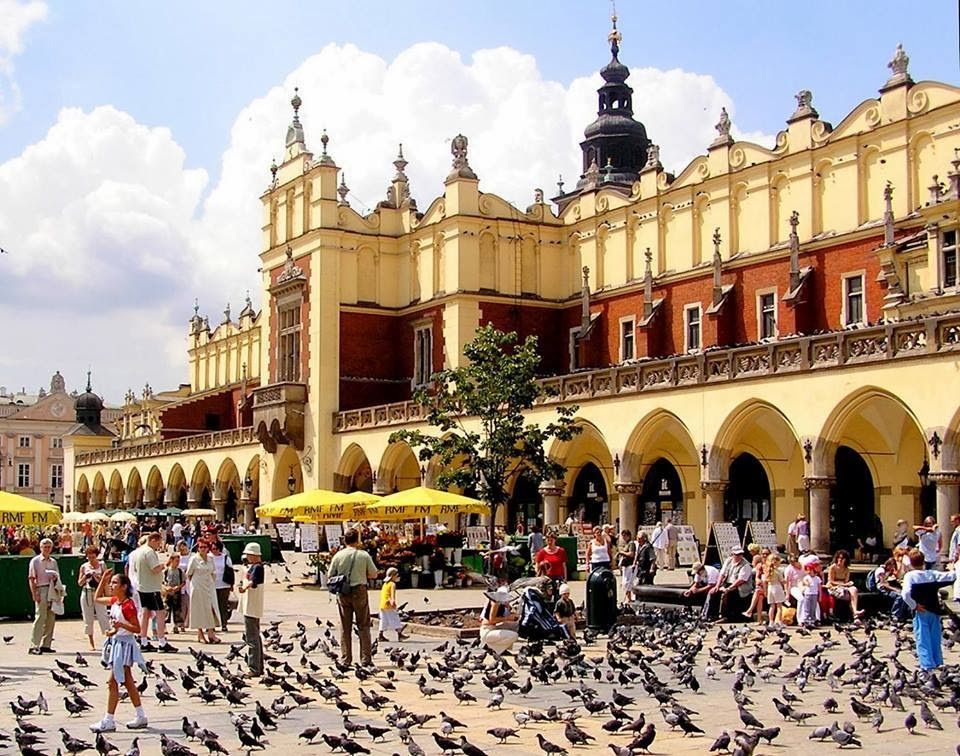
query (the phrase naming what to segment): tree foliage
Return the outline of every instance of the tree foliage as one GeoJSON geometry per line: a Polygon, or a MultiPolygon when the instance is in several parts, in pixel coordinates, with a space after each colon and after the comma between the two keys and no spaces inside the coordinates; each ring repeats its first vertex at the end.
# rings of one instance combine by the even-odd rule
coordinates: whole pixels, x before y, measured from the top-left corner
{"type": "Polygon", "coordinates": [[[391,434],[390,441],[404,441],[418,449],[421,462],[434,461],[442,471],[435,482],[441,490],[455,486],[479,497],[491,505],[491,544],[497,510],[507,500],[513,478],[526,471],[539,481],[562,478],[566,468],[547,457],[546,448],[553,439],[568,441],[582,430],[572,422],[577,406],[558,406],[555,419],[543,426],[526,422],[525,413],[549,395],[537,379],[537,371],[540,361],[537,338],[531,335],[520,345],[516,333],[500,331],[491,325],[479,328],[473,341],[464,347],[467,363],[463,366],[438,372],[432,376],[432,387],[418,390],[413,397],[426,411],[426,422],[439,431],[436,436],[417,430],[401,430],[391,434]]]}

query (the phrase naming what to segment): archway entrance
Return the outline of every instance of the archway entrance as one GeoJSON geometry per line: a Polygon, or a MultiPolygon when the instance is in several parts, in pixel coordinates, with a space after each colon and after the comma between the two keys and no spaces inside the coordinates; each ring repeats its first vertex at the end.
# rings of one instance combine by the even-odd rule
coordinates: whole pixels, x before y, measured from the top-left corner
{"type": "Polygon", "coordinates": [[[831,487],[830,508],[830,532],[831,550],[846,549],[852,552],[856,544],[856,538],[872,534],[882,537],[882,533],[876,533],[875,498],[874,482],[869,468],[862,456],[852,448],[842,445],[837,448],[835,456],[835,484],[831,487]]]}
{"type": "Polygon", "coordinates": [[[726,521],[735,523],[739,533],[743,536],[747,521],[771,521],[771,492],[766,472],[759,460],[750,453],[744,452],[735,458],[729,467],[729,481],[725,491],[724,516],[726,521]]]}
{"type": "Polygon", "coordinates": [[[639,509],[637,519],[637,525],[652,526],[668,517],[672,517],[674,524],[683,523],[683,496],[682,483],[678,472],[670,460],[660,457],[649,469],[645,475],[641,494],[638,504],[639,509]]]}
{"type": "Polygon", "coordinates": [[[508,502],[506,524],[509,531],[515,529],[518,521],[522,522],[527,533],[542,515],[542,498],[539,491],[539,483],[535,476],[528,470],[524,470],[516,481],[511,497],[508,502]]]}
{"type": "Polygon", "coordinates": [[[604,509],[608,500],[606,486],[602,471],[594,464],[589,462],[583,465],[575,480],[571,497],[569,503],[569,510],[576,518],[576,513],[583,509],[583,521],[599,525],[604,516],[604,509]]]}

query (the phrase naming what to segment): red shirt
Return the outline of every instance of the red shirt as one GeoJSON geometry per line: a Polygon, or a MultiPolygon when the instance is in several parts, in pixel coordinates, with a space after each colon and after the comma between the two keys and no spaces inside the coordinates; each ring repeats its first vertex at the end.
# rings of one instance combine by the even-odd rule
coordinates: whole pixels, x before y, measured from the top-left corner
{"type": "Polygon", "coordinates": [[[540,549],[535,556],[535,563],[539,565],[542,561],[548,564],[546,575],[552,578],[564,578],[564,567],[567,561],[565,550],[558,546],[555,552],[552,554],[548,552],[547,548],[540,549]]]}

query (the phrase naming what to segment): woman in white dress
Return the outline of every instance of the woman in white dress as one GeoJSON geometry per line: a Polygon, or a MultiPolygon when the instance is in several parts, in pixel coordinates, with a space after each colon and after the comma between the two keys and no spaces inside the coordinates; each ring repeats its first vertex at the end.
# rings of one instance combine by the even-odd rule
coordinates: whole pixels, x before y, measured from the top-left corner
{"type": "Polygon", "coordinates": [[[200,540],[195,554],[188,560],[187,577],[190,581],[190,601],[188,626],[198,631],[198,641],[205,643],[219,643],[220,639],[216,636],[215,629],[220,623],[215,586],[215,562],[209,551],[209,546],[205,540],[200,540]]]}

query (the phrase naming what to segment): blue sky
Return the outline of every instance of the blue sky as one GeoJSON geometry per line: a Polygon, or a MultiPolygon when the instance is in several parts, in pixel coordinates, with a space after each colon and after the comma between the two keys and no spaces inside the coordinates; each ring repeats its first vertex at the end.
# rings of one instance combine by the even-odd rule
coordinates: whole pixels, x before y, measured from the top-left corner
{"type": "MultiPolygon", "coordinates": [[[[185,326],[195,296],[214,322],[228,299],[238,311],[248,288],[257,303],[258,201],[271,157],[280,156],[293,85],[300,85],[308,145],[316,146],[321,127],[330,129],[332,154],[345,171],[358,209],[374,206],[389,179],[396,142],[405,142],[414,195],[424,207],[439,192],[449,158],[448,139],[461,130],[471,138],[471,161],[483,188],[525,205],[540,185],[550,194],[558,172],[577,178],[577,142],[593,112],[598,69],[608,60],[609,3],[604,0],[448,2],[163,2],[0,0],[0,244],[10,252],[0,263],[17,284],[0,299],[0,319],[21,321],[0,359],[0,384],[37,390],[58,367],[75,387],[90,364],[107,398],[116,402],[128,387],[168,388],[185,379],[185,326]],[[128,355],[123,361],[109,356],[121,342],[128,355]]],[[[824,2],[800,6],[752,1],[645,3],[619,0],[622,59],[633,70],[634,105],[669,169],[679,169],[709,144],[720,107],[728,107],[738,136],[769,145],[795,106],[793,94],[809,88],[822,118],[835,124],[883,84],[895,45],[903,42],[914,78],[959,83],[957,2],[928,0],[913,14],[900,2],[824,2]]]]}

